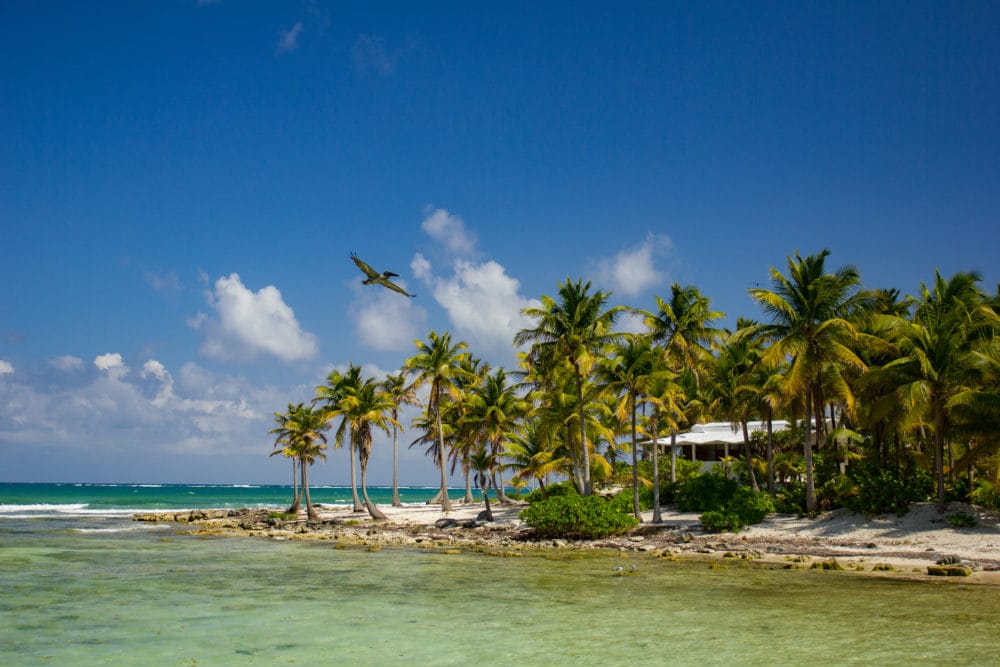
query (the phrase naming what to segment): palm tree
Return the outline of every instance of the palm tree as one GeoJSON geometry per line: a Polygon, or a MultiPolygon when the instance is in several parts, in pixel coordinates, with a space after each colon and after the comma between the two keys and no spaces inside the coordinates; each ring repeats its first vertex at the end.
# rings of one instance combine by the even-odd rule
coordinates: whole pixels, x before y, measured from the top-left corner
{"type": "MultiPolygon", "coordinates": [[[[678,430],[677,418],[682,412],[680,404],[684,397],[682,388],[676,381],[676,375],[662,366],[663,362],[660,358],[657,362],[659,369],[651,375],[645,387],[645,401],[652,408],[652,412],[644,424],[644,434],[653,439],[652,457],[653,479],[653,512],[652,523],[657,524],[663,522],[660,508],[659,449],[659,435],[665,426],[674,437],[678,430]]],[[[672,447],[671,467],[672,481],[676,481],[676,473],[675,460],[672,447]]]]}
{"type": "MultiPolygon", "coordinates": [[[[773,266],[770,271],[772,289],[754,288],[747,290],[771,319],[771,323],[745,328],[742,335],[761,336],[772,343],[764,356],[764,361],[773,365],[788,360],[789,366],[784,379],[789,392],[798,392],[805,399],[806,431],[803,445],[806,470],[806,510],[811,513],[817,510],[810,428],[810,419],[814,419],[819,436],[824,432],[821,391],[822,382],[838,382],[839,366],[843,365],[865,370],[865,364],[852,349],[860,336],[851,319],[872,305],[870,295],[862,290],[859,274],[853,266],[842,267],[832,274],[826,272],[825,259],[830,253],[825,249],[819,253],[803,258],[796,251],[794,259],[788,256],[788,276],[783,275],[773,266]]],[[[845,401],[849,404],[854,400],[846,383],[840,381],[838,387],[845,401]]]]}
{"type": "Polygon", "coordinates": [[[341,373],[337,370],[330,371],[325,385],[316,386],[316,396],[313,402],[322,402],[327,412],[327,419],[333,419],[339,416],[342,418],[335,436],[336,448],[342,447],[344,436],[348,436],[349,448],[350,480],[354,512],[360,512],[365,511],[357,492],[357,485],[355,465],[355,442],[350,436],[349,419],[346,414],[344,401],[352,391],[356,391],[361,383],[361,368],[351,363],[346,374],[341,373]]]}
{"type": "Polygon", "coordinates": [[[618,415],[629,419],[631,439],[632,476],[633,508],[636,518],[642,521],[639,494],[637,420],[637,410],[639,397],[644,393],[654,372],[655,356],[647,337],[631,337],[623,344],[614,347],[612,356],[605,359],[598,372],[599,377],[605,382],[608,390],[620,398],[617,402],[616,411],[618,415]]]}
{"type": "Polygon", "coordinates": [[[429,334],[427,342],[415,341],[419,353],[405,361],[405,368],[414,375],[414,388],[428,382],[430,386],[427,410],[428,415],[433,415],[438,433],[438,451],[436,460],[440,473],[440,501],[443,510],[449,511],[452,507],[448,497],[445,464],[446,454],[442,421],[443,404],[449,395],[456,393],[456,381],[464,371],[461,366],[467,344],[463,342],[452,344],[450,332],[439,334],[432,330],[429,334]]]}
{"type": "Polygon", "coordinates": [[[479,447],[475,450],[470,458],[470,465],[475,474],[476,485],[481,490],[485,504],[486,521],[494,520],[489,498],[489,492],[492,485],[492,474],[498,465],[497,459],[485,443],[481,443],[479,447]]]}
{"type": "Polygon", "coordinates": [[[404,405],[416,405],[416,394],[412,386],[407,385],[404,373],[400,372],[386,377],[382,384],[382,390],[392,402],[393,406],[391,412],[392,421],[393,453],[393,463],[392,484],[393,488],[392,503],[394,507],[402,506],[399,494],[398,485],[398,431],[402,429],[398,421],[400,408],[404,405]]]}
{"type": "Polygon", "coordinates": [[[1000,327],[1000,321],[977,284],[981,279],[978,273],[958,273],[947,281],[936,271],[933,288],[923,284],[911,320],[890,315],[881,319],[885,333],[898,349],[900,357],[871,372],[871,377],[894,386],[897,399],[906,411],[920,415],[933,426],[934,446],[934,462],[938,500],[942,503],[945,499],[944,448],[950,432],[950,414],[949,403],[953,397],[968,390],[974,362],[974,348],[976,343],[995,333],[1000,327]]]}
{"type": "Polygon", "coordinates": [[[345,406],[345,417],[350,420],[351,440],[357,445],[361,469],[361,487],[365,506],[371,517],[376,520],[383,520],[387,517],[376,507],[367,494],[367,469],[372,449],[372,427],[379,428],[388,434],[397,421],[389,415],[395,410],[395,404],[390,396],[382,391],[379,384],[372,378],[366,378],[356,387],[348,390],[349,394],[343,402],[345,406]]]}
{"type": "Polygon", "coordinates": [[[308,468],[318,459],[325,460],[326,438],[323,432],[329,425],[325,411],[299,403],[293,407],[290,403],[288,413],[275,415],[275,420],[280,425],[270,432],[277,434],[277,439],[288,443],[299,460],[302,493],[306,503],[307,517],[311,520],[319,519],[310,499],[308,480],[308,468]]]}
{"type": "Polygon", "coordinates": [[[748,477],[754,490],[759,491],[753,464],[753,458],[748,428],[748,423],[759,403],[756,389],[752,383],[754,373],[761,364],[759,352],[750,338],[733,335],[728,338],[721,348],[710,370],[711,381],[709,391],[711,398],[710,410],[741,427],[748,477]]]}
{"type": "Polygon", "coordinates": [[[555,442],[549,429],[544,428],[537,417],[529,417],[520,422],[508,441],[505,456],[508,461],[504,468],[515,471],[514,480],[533,479],[537,481],[543,497],[545,497],[545,479],[565,467],[565,461],[557,457],[555,442]]]}
{"type": "Polygon", "coordinates": [[[467,399],[468,411],[465,419],[481,441],[485,442],[489,449],[490,459],[495,466],[488,471],[492,488],[496,491],[498,500],[502,503],[511,502],[504,492],[502,476],[498,482],[496,478],[499,468],[500,457],[504,450],[505,445],[511,438],[517,424],[528,408],[526,401],[517,395],[513,386],[507,383],[507,372],[502,368],[497,368],[493,373],[484,377],[481,383],[472,390],[467,399]]]}
{"type": "Polygon", "coordinates": [[[300,509],[300,492],[298,484],[297,454],[289,433],[284,428],[294,407],[289,403],[287,413],[274,413],[274,421],[280,425],[277,429],[270,429],[269,433],[276,434],[275,448],[269,456],[281,455],[289,458],[292,464],[293,500],[286,513],[297,514],[300,509]]]}
{"type": "Polygon", "coordinates": [[[572,368],[575,382],[580,442],[582,457],[581,470],[575,470],[574,475],[581,483],[584,495],[592,495],[590,460],[585,427],[583,385],[594,364],[597,352],[604,344],[616,342],[622,336],[611,331],[617,315],[623,308],[619,306],[604,309],[610,293],[601,291],[590,293],[591,283],[580,280],[573,282],[568,279],[559,285],[559,302],[543,294],[541,308],[524,308],[522,313],[535,321],[535,328],[521,330],[515,335],[514,345],[532,344],[528,359],[545,369],[552,369],[564,358],[572,368]]]}
{"type": "Polygon", "coordinates": [[[660,344],[670,369],[678,373],[685,367],[694,374],[696,385],[700,385],[700,370],[711,357],[711,351],[723,334],[722,330],[711,326],[711,322],[725,317],[723,313],[711,310],[711,300],[701,294],[696,287],[674,283],[670,286],[671,294],[668,301],[656,296],[657,310],[656,314],[643,311],[638,311],[645,315],[645,321],[653,341],[660,344]]]}

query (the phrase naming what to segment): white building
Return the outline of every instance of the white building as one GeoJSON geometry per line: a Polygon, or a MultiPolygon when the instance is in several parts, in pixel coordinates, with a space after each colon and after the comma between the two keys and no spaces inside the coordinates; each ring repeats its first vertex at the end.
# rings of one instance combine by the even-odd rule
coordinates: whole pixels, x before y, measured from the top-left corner
{"type": "MultiPolygon", "coordinates": [[[[710,469],[717,462],[728,456],[746,457],[743,449],[744,437],[741,424],[737,422],[712,422],[693,426],[690,431],[677,434],[675,442],[675,452],[678,458],[702,462],[705,469],[710,469]]],[[[747,424],[750,436],[757,431],[766,433],[767,421],[752,421],[747,424]]],[[[783,420],[772,421],[772,432],[788,430],[790,422],[783,420]]],[[[669,454],[670,437],[657,440],[660,451],[664,454],[669,454]]],[[[641,444],[648,445],[653,441],[647,441],[641,444]]]]}

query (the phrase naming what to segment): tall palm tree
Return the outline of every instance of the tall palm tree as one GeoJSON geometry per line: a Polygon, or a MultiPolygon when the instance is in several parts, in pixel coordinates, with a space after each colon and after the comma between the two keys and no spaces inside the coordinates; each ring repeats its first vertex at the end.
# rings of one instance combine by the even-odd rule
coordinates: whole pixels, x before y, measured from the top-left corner
{"type": "Polygon", "coordinates": [[[438,433],[438,451],[436,460],[440,473],[440,502],[443,510],[448,511],[452,508],[448,495],[446,469],[445,471],[446,454],[442,421],[442,411],[448,396],[457,393],[456,381],[463,373],[462,362],[467,344],[463,342],[452,344],[450,332],[445,332],[439,335],[433,329],[428,336],[428,341],[414,341],[419,353],[405,361],[405,367],[414,377],[414,387],[427,383],[430,385],[427,410],[428,416],[433,415],[438,433]]]}
{"type": "Polygon", "coordinates": [[[544,428],[537,417],[529,416],[520,423],[508,441],[505,453],[507,461],[505,468],[514,471],[513,478],[517,480],[533,479],[537,481],[543,497],[545,497],[545,482],[547,478],[565,467],[565,461],[557,456],[557,446],[551,430],[544,428]]]}
{"type": "Polygon", "coordinates": [[[372,428],[378,428],[388,434],[396,422],[391,415],[396,405],[389,396],[381,390],[379,383],[372,378],[366,378],[355,388],[350,388],[348,397],[343,403],[345,407],[345,416],[350,420],[351,440],[357,445],[361,470],[361,486],[365,507],[373,519],[383,520],[387,517],[376,507],[367,494],[367,469],[372,449],[372,428]]]}
{"type": "Polygon", "coordinates": [[[306,503],[307,517],[311,520],[319,519],[311,502],[308,481],[308,468],[318,459],[325,459],[326,437],[323,432],[328,426],[326,411],[299,403],[295,406],[289,405],[288,413],[276,415],[275,419],[279,426],[270,432],[277,434],[277,439],[287,442],[299,460],[302,493],[306,503]]]}
{"type": "Polygon", "coordinates": [[[648,337],[632,337],[613,348],[612,356],[605,358],[597,374],[605,383],[608,390],[614,395],[619,397],[616,408],[617,415],[629,419],[631,440],[633,510],[637,519],[642,520],[639,496],[637,418],[639,397],[643,395],[655,371],[655,356],[648,337]]]}
{"type": "Polygon", "coordinates": [[[506,370],[497,367],[492,374],[486,375],[478,385],[472,390],[467,399],[468,413],[465,417],[466,421],[477,434],[480,441],[485,442],[488,447],[490,456],[486,460],[493,462],[493,467],[487,471],[490,477],[491,485],[501,503],[509,503],[510,499],[504,493],[502,475],[500,481],[496,479],[498,472],[502,472],[499,467],[500,458],[520,419],[526,413],[528,406],[526,401],[517,395],[514,387],[508,383],[506,370]]]}
{"type": "Polygon", "coordinates": [[[561,359],[566,359],[572,368],[575,383],[581,452],[582,452],[581,470],[575,471],[581,479],[584,496],[592,494],[591,472],[585,425],[583,387],[585,378],[589,376],[598,352],[603,345],[616,342],[622,335],[611,331],[621,307],[604,308],[611,293],[601,291],[591,292],[591,283],[580,280],[573,282],[568,279],[559,285],[559,300],[543,295],[541,308],[528,307],[522,310],[523,314],[535,321],[535,328],[521,330],[514,336],[514,345],[532,343],[528,358],[545,369],[554,368],[561,359]]]}
{"type": "Polygon", "coordinates": [[[382,390],[392,402],[393,406],[391,411],[393,444],[392,503],[394,507],[402,506],[399,494],[398,475],[398,432],[402,427],[399,422],[399,410],[403,405],[416,405],[416,394],[412,386],[407,384],[405,374],[401,372],[386,377],[382,384],[382,390]]]}
{"type": "Polygon", "coordinates": [[[762,364],[759,352],[750,338],[734,335],[729,337],[721,347],[709,373],[710,381],[709,394],[712,398],[710,409],[741,428],[743,437],[743,446],[749,480],[753,489],[759,492],[759,487],[754,470],[748,424],[759,403],[758,396],[753,381],[754,374],[762,364]]]}
{"type": "Polygon", "coordinates": [[[911,320],[892,315],[881,318],[885,333],[898,347],[898,358],[871,372],[871,377],[895,386],[895,395],[905,410],[923,416],[926,421],[932,424],[934,440],[934,463],[938,498],[941,503],[945,500],[944,447],[950,432],[950,414],[949,403],[954,396],[968,390],[974,362],[975,345],[1000,329],[1000,321],[978,285],[981,279],[978,273],[957,273],[947,281],[936,271],[933,287],[923,284],[911,320]]]}
{"type": "MultiPolygon", "coordinates": [[[[653,477],[653,512],[652,523],[657,524],[662,522],[660,507],[659,448],[659,436],[665,427],[674,437],[678,430],[677,418],[682,414],[681,402],[684,398],[683,389],[677,381],[674,373],[665,368],[661,357],[645,388],[645,402],[653,409],[643,425],[645,435],[653,439],[652,457],[653,477]]],[[[676,469],[672,446],[671,466],[672,481],[676,481],[676,469]]]]}
{"type": "Polygon", "coordinates": [[[316,395],[314,402],[323,404],[326,410],[328,419],[334,419],[341,416],[341,422],[336,431],[335,441],[337,449],[342,447],[345,434],[348,438],[349,447],[350,481],[354,512],[361,512],[365,511],[357,492],[357,482],[355,464],[355,444],[350,431],[350,421],[347,415],[347,407],[344,402],[361,384],[361,368],[351,363],[346,374],[334,369],[328,376],[326,384],[315,387],[316,395]]]}
{"type": "Polygon", "coordinates": [[[286,512],[292,514],[297,514],[300,509],[300,489],[298,485],[298,456],[290,433],[284,427],[287,423],[294,406],[289,403],[287,413],[274,413],[274,420],[279,426],[275,429],[271,429],[269,433],[276,434],[275,447],[270,456],[282,455],[290,459],[292,466],[293,500],[286,512]]]}
{"type": "MultiPolygon", "coordinates": [[[[808,513],[817,510],[813,461],[813,445],[810,435],[810,420],[814,419],[819,436],[824,432],[822,412],[821,386],[823,382],[838,381],[838,366],[847,366],[863,370],[867,367],[852,348],[858,342],[859,334],[852,321],[857,315],[872,306],[871,295],[862,290],[859,274],[853,266],[845,266],[832,273],[827,272],[825,264],[829,251],[824,249],[820,253],[803,258],[796,252],[794,258],[787,257],[788,275],[783,275],[773,266],[770,271],[771,289],[753,288],[748,291],[772,320],[768,323],[746,328],[743,335],[760,336],[772,343],[763,357],[766,363],[775,364],[788,360],[789,366],[784,379],[789,392],[797,392],[805,399],[806,431],[803,445],[806,470],[806,504],[808,513]]],[[[841,382],[838,388],[849,405],[853,400],[845,383],[841,382]]]]}
{"type": "Polygon", "coordinates": [[[492,485],[492,472],[498,467],[499,462],[492,452],[490,446],[481,442],[479,447],[473,452],[470,458],[470,465],[475,474],[476,485],[481,490],[485,504],[486,521],[493,521],[494,519],[489,497],[489,492],[492,485]]]}
{"type": "Polygon", "coordinates": [[[713,348],[723,335],[722,330],[712,326],[712,322],[725,316],[722,312],[711,310],[711,300],[700,293],[696,286],[682,286],[676,282],[670,285],[670,296],[668,301],[656,296],[657,313],[641,312],[654,342],[659,343],[670,369],[677,373],[687,367],[694,375],[696,385],[700,385],[700,370],[711,357],[713,348]]]}

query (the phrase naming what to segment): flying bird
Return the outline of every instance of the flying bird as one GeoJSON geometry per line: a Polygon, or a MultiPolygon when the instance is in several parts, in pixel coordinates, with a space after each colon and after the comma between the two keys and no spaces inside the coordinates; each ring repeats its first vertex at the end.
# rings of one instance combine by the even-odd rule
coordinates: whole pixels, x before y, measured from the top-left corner
{"type": "Polygon", "coordinates": [[[380,285],[409,297],[414,297],[417,295],[409,293],[404,289],[390,280],[391,277],[398,277],[398,274],[388,271],[379,273],[369,265],[352,253],[351,258],[359,268],[368,277],[361,282],[366,285],[376,284],[380,285]]]}

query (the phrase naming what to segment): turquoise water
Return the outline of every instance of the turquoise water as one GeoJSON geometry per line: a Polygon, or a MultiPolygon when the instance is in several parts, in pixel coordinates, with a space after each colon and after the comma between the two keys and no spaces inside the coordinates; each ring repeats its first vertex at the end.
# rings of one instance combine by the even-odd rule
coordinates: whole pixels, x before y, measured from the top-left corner
{"type": "MultiPolygon", "coordinates": [[[[291,503],[293,492],[289,485],[198,485],[122,484],[18,484],[0,483],[0,515],[47,515],[126,514],[137,511],[163,510],[283,507],[291,503]]],[[[320,487],[310,487],[310,498],[315,503],[348,505],[352,502],[350,487],[320,487]]],[[[438,489],[426,487],[400,487],[399,492],[402,503],[423,503],[433,497],[438,489]]],[[[390,504],[392,500],[392,487],[369,487],[369,495],[375,504],[390,504]]],[[[465,490],[451,489],[451,497],[461,497],[465,490]]]]}
{"type": "Polygon", "coordinates": [[[631,555],[624,560],[615,552],[559,552],[516,558],[473,553],[446,554],[426,549],[342,549],[332,543],[187,536],[172,526],[141,524],[113,514],[7,515],[0,519],[0,665],[395,665],[459,665],[478,662],[506,665],[614,665],[984,664],[994,656],[1000,589],[951,581],[929,583],[834,572],[738,567],[711,569],[704,563],[631,555]],[[613,576],[613,566],[637,564],[635,576],[613,576]]]}

